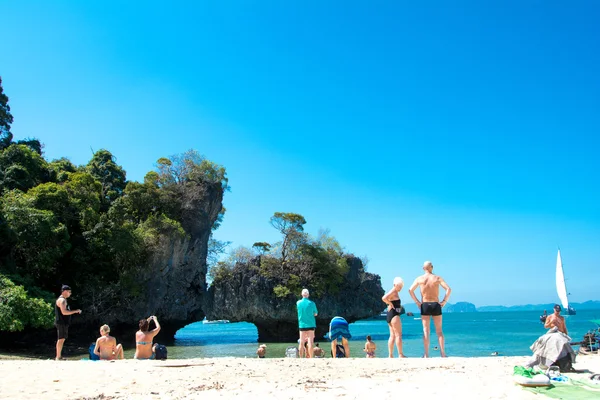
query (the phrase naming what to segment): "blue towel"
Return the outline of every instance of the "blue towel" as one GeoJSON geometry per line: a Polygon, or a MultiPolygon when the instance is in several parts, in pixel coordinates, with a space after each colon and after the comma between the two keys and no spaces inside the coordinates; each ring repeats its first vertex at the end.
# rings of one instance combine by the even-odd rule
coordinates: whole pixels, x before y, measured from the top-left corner
{"type": "Polygon", "coordinates": [[[342,337],[349,339],[352,337],[349,331],[349,327],[348,323],[344,318],[336,316],[331,320],[329,330],[329,336],[330,340],[341,340],[342,337]]]}

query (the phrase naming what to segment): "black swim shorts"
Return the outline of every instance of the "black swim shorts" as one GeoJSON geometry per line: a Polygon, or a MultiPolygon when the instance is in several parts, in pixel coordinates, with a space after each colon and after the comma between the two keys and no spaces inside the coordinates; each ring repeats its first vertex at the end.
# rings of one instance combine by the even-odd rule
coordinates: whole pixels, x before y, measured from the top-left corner
{"type": "Polygon", "coordinates": [[[299,331],[313,331],[317,328],[313,327],[309,327],[311,328],[299,328],[299,331]]]}
{"type": "Polygon", "coordinates": [[[423,302],[421,305],[421,315],[424,316],[438,316],[442,315],[442,308],[439,302],[423,302]]]}
{"type": "Polygon", "coordinates": [[[57,329],[57,335],[59,340],[62,339],[67,339],[68,337],[68,333],[69,325],[61,324],[56,323],[55,325],[57,329]]]}

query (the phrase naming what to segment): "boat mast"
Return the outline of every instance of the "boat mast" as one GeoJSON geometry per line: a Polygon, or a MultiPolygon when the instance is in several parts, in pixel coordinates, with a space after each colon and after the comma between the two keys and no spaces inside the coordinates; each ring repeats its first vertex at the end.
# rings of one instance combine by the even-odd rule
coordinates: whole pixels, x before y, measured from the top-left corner
{"type": "Polygon", "coordinates": [[[562,260],[562,255],[560,255],[560,247],[557,246],[561,261],[561,267],[563,278],[563,282],[565,290],[565,292],[567,300],[567,305],[568,307],[566,311],[569,312],[567,311],[571,308],[569,300],[569,294],[566,283],[566,278],[564,272],[564,268],[562,260]]]}

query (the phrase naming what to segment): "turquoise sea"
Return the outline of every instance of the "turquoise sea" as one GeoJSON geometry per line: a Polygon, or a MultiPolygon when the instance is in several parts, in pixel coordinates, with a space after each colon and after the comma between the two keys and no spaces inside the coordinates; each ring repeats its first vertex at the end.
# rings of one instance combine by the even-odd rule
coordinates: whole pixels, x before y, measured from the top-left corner
{"type": "MultiPolygon", "coordinates": [[[[540,312],[494,312],[450,313],[444,315],[443,319],[447,356],[475,357],[490,356],[492,352],[498,352],[502,356],[522,356],[531,355],[529,347],[545,330],[539,320],[540,312]]],[[[177,332],[174,346],[169,347],[169,358],[222,357],[256,357],[257,341],[258,335],[256,327],[249,323],[207,324],[199,322],[188,325],[177,332]]],[[[349,325],[353,337],[350,344],[351,357],[364,357],[363,349],[366,335],[371,335],[377,346],[376,357],[387,357],[387,340],[389,336],[388,326],[385,320],[362,320],[349,325]]],[[[422,336],[422,324],[417,313],[414,317],[402,316],[404,354],[410,357],[421,357],[423,353],[422,336]]],[[[600,318],[600,310],[582,310],[576,316],[567,316],[567,326],[573,341],[580,341],[585,333],[598,326],[589,320],[600,318]]],[[[286,347],[296,345],[293,343],[267,343],[267,358],[284,357],[286,347]]],[[[432,323],[432,331],[430,356],[439,358],[439,352],[431,350],[438,344],[432,323]]],[[[329,357],[330,343],[324,339],[318,341],[329,357]]],[[[131,358],[134,351],[127,351],[126,357],[131,358]]],[[[160,333],[155,341],[160,342],[160,333]]]]}

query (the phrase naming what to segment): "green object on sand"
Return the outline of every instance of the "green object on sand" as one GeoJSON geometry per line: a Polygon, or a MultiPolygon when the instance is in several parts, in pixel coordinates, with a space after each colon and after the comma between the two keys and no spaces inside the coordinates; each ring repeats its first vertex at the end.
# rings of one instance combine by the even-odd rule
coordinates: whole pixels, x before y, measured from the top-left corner
{"type": "Polygon", "coordinates": [[[583,381],[570,378],[568,383],[557,383],[556,385],[545,387],[524,387],[522,388],[537,394],[541,394],[553,399],[576,400],[598,400],[600,397],[600,385],[592,385],[583,381]]]}
{"type": "Polygon", "coordinates": [[[542,374],[542,372],[533,370],[532,368],[528,368],[521,366],[515,366],[513,371],[513,375],[518,375],[530,378],[536,375],[541,374],[542,374]]]}

